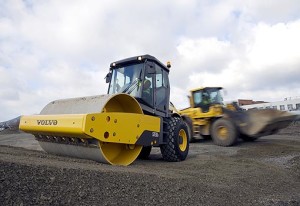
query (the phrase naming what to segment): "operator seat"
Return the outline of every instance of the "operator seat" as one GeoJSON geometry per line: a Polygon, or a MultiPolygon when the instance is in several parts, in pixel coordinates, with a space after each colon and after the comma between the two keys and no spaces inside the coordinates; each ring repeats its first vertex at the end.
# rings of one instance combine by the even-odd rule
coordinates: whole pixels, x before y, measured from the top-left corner
{"type": "Polygon", "coordinates": [[[151,81],[147,79],[145,79],[143,85],[143,89],[142,96],[145,101],[149,103],[152,103],[152,96],[151,85],[151,81]]]}

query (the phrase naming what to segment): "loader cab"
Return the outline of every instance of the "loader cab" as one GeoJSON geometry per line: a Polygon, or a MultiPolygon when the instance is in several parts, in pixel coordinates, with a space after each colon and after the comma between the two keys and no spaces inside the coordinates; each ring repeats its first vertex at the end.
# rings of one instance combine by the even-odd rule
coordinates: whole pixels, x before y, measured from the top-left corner
{"type": "Polygon", "coordinates": [[[199,88],[191,91],[192,96],[190,98],[191,104],[193,108],[199,107],[201,108],[203,112],[208,112],[211,105],[223,105],[223,100],[222,87],[205,87],[203,88],[199,88]]]}
{"type": "Polygon", "coordinates": [[[148,114],[166,117],[169,116],[169,104],[170,88],[168,75],[170,70],[158,60],[156,58],[149,55],[144,55],[142,56],[134,57],[115,62],[111,64],[110,71],[106,77],[106,82],[109,83],[108,94],[126,93],[136,98],[136,99],[140,104],[145,114],[148,114]]]}

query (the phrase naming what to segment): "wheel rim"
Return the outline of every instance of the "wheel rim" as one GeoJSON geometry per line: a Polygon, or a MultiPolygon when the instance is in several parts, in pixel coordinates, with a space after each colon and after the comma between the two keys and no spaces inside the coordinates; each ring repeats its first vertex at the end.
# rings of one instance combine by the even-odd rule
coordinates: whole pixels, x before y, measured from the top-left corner
{"type": "Polygon", "coordinates": [[[183,152],[186,150],[187,146],[188,138],[186,133],[184,129],[182,129],[179,131],[179,135],[182,139],[182,143],[180,144],[179,145],[179,149],[183,152]]]}
{"type": "Polygon", "coordinates": [[[217,133],[219,138],[223,140],[227,139],[229,135],[229,132],[227,128],[223,126],[220,126],[218,129],[217,133]]]}

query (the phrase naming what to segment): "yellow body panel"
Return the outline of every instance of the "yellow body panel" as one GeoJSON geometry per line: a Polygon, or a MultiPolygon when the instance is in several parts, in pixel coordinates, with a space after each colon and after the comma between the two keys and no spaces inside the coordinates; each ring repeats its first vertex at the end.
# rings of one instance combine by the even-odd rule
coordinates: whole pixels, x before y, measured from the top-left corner
{"type": "Polygon", "coordinates": [[[206,125],[210,123],[210,119],[204,118],[206,119],[192,119],[194,125],[201,126],[206,125]]]}
{"type": "Polygon", "coordinates": [[[204,113],[202,112],[201,108],[197,107],[198,108],[189,108],[179,111],[179,114],[182,115],[187,115],[192,118],[195,119],[199,119],[215,117],[221,116],[223,115],[222,106],[220,105],[212,105],[214,106],[210,106],[209,111],[204,113]]]}
{"type": "Polygon", "coordinates": [[[101,141],[105,142],[109,142],[130,144],[134,144],[139,138],[145,130],[156,132],[160,133],[160,118],[142,114],[118,113],[101,113],[97,114],[88,114],[86,122],[85,129],[86,134],[92,136],[101,141]]]}
{"type": "Polygon", "coordinates": [[[21,116],[20,122],[19,129],[25,132],[36,134],[54,135],[65,136],[70,136],[84,138],[90,138],[84,132],[82,128],[85,123],[85,119],[86,115],[82,114],[70,114],[66,115],[41,115],[21,116]]]}
{"type": "Polygon", "coordinates": [[[194,132],[197,131],[202,135],[210,135],[210,130],[212,118],[219,117],[220,117],[223,115],[222,106],[220,105],[212,105],[211,107],[210,105],[209,111],[204,113],[199,107],[193,108],[189,108],[179,111],[179,114],[188,116],[192,121],[194,129],[194,132]]]}
{"type": "Polygon", "coordinates": [[[34,134],[54,135],[75,137],[82,138],[95,138],[103,142],[130,144],[134,144],[139,138],[145,130],[160,133],[160,118],[142,114],[110,112],[112,113],[75,114],[51,115],[42,115],[22,116],[20,123],[20,130],[34,134]]]}

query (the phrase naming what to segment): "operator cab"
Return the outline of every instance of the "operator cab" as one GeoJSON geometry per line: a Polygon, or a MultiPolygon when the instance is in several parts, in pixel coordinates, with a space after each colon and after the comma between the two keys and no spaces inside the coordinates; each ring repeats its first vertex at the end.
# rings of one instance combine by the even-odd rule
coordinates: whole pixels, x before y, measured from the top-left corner
{"type": "Polygon", "coordinates": [[[222,87],[203,87],[205,88],[201,88],[193,90],[192,91],[192,99],[194,107],[199,107],[201,108],[203,112],[208,112],[211,105],[221,105],[225,104],[223,102],[222,87]]]}
{"type": "Polygon", "coordinates": [[[145,114],[153,114],[161,116],[169,116],[169,104],[170,88],[168,75],[169,69],[158,60],[154,57],[149,55],[144,55],[130,58],[115,62],[110,65],[110,71],[106,77],[106,82],[109,83],[108,94],[126,93],[136,98],[136,99],[140,104],[145,114]]]}

